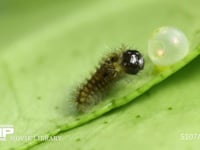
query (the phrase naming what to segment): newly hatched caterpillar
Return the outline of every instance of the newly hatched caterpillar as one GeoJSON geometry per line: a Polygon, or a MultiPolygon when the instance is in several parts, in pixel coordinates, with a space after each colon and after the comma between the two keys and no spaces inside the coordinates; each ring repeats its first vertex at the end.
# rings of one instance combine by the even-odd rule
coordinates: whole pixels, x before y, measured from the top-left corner
{"type": "Polygon", "coordinates": [[[143,69],[144,65],[144,60],[142,55],[139,51],[135,50],[126,49],[126,50],[117,51],[112,53],[104,59],[100,66],[87,82],[81,86],[76,95],[77,108],[79,112],[83,112],[87,110],[91,106],[95,105],[101,101],[101,93],[108,89],[110,85],[118,79],[125,73],[134,75],[138,73],[139,71],[143,69]]]}

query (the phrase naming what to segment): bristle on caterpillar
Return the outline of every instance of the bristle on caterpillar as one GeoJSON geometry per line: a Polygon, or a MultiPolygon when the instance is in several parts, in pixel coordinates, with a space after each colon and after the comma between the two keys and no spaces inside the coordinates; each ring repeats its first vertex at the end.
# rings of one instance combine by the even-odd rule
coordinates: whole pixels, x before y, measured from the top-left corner
{"type": "Polygon", "coordinates": [[[79,88],[77,93],[76,96],[77,108],[79,112],[84,112],[89,108],[92,106],[97,104],[102,100],[101,95],[105,90],[109,89],[109,86],[117,80],[125,73],[132,74],[136,74],[141,70],[143,69],[144,65],[144,61],[142,55],[136,50],[128,50],[124,49],[116,52],[110,53],[107,57],[102,60],[102,62],[91,77],[91,78],[87,80],[85,84],[84,84],[79,88]]]}

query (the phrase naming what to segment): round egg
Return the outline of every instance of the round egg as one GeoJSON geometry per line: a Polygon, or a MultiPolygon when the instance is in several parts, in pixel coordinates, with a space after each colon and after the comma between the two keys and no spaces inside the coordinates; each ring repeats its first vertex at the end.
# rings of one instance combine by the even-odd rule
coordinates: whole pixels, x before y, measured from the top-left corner
{"type": "Polygon", "coordinates": [[[153,33],[148,43],[148,54],[153,63],[158,66],[168,66],[173,64],[179,61],[185,57],[188,54],[189,50],[189,43],[187,38],[185,34],[180,30],[176,28],[172,27],[162,27],[157,29],[153,32],[153,33]]]}

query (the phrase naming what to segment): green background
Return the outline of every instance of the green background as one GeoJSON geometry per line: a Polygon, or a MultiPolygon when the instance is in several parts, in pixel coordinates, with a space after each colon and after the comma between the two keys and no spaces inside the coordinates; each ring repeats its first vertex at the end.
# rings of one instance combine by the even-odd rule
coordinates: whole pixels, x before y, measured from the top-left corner
{"type": "MultiPolygon", "coordinates": [[[[60,125],[66,125],[77,118],[66,110],[70,109],[68,101],[70,98],[70,94],[81,81],[85,79],[98,63],[101,56],[111,49],[120,47],[123,42],[131,47],[140,49],[147,58],[147,42],[153,30],[161,26],[174,26],[182,30],[189,38],[192,51],[199,41],[200,17],[199,7],[200,3],[198,0],[170,0],[166,1],[152,0],[126,0],[122,1],[110,0],[94,1],[90,0],[86,1],[62,1],[44,0],[40,1],[22,0],[2,0],[0,3],[0,73],[0,125],[6,124],[10,124],[14,125],[15,131],[15,135],[42,135],[56,131],[56,129],[60,129],[60,125]]],[[[199,56],[194,61],[175,74],[136,99],[132,102],[120,108],[114,110],[89,123],[82,126],[61,134],[61,141],[45,142],[36,146],[32,145],[34,149],[66,149],[81,150],[140,149],[182,149],[186,150],[193,149],[197,149],[200,145],[200,139],[187,140],[183,140],[181,134],[187,134],[200,133],[200,129],[199,125],[200,117],[199,100],[200,98],[198,86],[200,83],[199,72],[199,56]]],[[[111,96],[117,97],[121,95],[125,95],[146,83],[155,76],[148,77],[148,71],[152,68],[147,64],[147,68],[142,75],[138,77],[139,81],[134,81],[130,88],[123,88],[125,83],[120,83],[115,87],[121,92],[111,91],[111,96]]],[[[9,141],[4,142],[0,142],[1,149],[17,148],[25,148],[29,145],[22,147],[17,147],[25,142],[9,141]]]]}

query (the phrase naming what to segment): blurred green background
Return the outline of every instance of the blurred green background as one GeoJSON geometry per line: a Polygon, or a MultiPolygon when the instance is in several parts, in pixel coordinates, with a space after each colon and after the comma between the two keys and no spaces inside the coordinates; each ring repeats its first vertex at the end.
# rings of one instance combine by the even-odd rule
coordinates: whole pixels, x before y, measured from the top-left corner
{"type": "MultiPolygon", "coordinates": [[[[42,135],[56,129],[59,125],[67,123],[74,120],[74,116],[67,114],[66,110],[68,107],[66,102],[69,97],[69,92],[92,70],[99,59],[105,52],[118,47],[123,43],[127,44],[131,47],[140,49],[146,56],[147,42],[153,30],[161,26],[174,26],[185,32],[191,42],[191,51],[200,40],[198,37],[200,26],[200,13],[199,9],[200,3],[198,0],[169,0],[165,1],[155,0],[103,0],[99,1],[95,0],[81,0],[83,1],[61,0],[56,1],[50,0],[43,0],[39,1],[27,0],[0,0],[0,105],[0,125],[11,124],[15,127],[15,135],[42,135]]],[[[39,145],[35,145],[34,149],[52,149],[95,150],[150,149],[158,149],[195,150],[199,148],[200,144],[200,139],[184,140],[182,134],[200,134],[200,130],[199,123],[200,119],[199,112],[200,98],[198,86],[200,83],[199,72],[200,74],[199,65],[200,61],[199,57],[184,68],[160,84],[127,105],[111,112],[94,121],[73,130],[60,134],[62,141],[45,142],[39,145]]],[[[3,142],[0,141],[0,149],[18,148],[19,145],[24,144],[26,149],[25,141],[9,141],[3,142]]]]}

